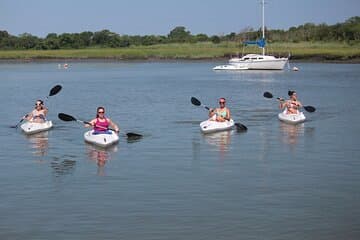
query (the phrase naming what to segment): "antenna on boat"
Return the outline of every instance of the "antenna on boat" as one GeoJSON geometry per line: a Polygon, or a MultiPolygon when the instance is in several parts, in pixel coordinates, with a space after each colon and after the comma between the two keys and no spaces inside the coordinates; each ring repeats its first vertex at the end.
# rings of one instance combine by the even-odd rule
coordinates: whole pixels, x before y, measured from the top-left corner
{"type": "MultiPolygon", "coordinates": [[[[265,2],[266,1],[262,0],[262,38],[265,42],[265,25],[264,14],[264,10],[265,2]]],[[[265,55],[265,46],[263,46],[262,49],[262,55],[265,55]]]]}

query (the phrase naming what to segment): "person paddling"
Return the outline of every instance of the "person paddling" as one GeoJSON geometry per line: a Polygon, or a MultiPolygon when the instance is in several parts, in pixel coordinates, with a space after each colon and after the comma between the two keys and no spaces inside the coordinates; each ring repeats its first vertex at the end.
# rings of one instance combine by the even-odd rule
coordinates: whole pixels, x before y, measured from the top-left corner
{"type": "Polygon", "coordinates": [[[231,117],[230,110],[225,106],[226,104],[226,99],[224,98],[220,98],[219,101],[219,108],[211,109],[209,111],[209,118],[211,118],[213,120],[221,122],[228,121],[232,118],[231,117]]]}
{"type": "Polygon", "coordinates": [[[91,125],[94,129],[94,134],[108,133],[109,129],[109,127],[111,127],[117,132],[115,133],[119,133],[119,127],[109,118],[105,117],[105,108],[103,107],[98,107],[97,110],[96,118],[95,118],[89,122],[92,125],[86,124],[85,123],[85,127],[90,127],[91,125]]]}
{"type": "Polygon", "coordinates": [[[296,91],[293,90],[289,90],[288,93],[290,99],[285,101],[284,99],[280,98],[279,101],[279,108],[282,109],[286,108],[287,109],[286,114],[298,114],[299,112],[299,108],[303,107],[302,106],[301,102],[297,100],[297,96],[296,91]]]}
{"type": "Polygon", "coordinates": [[[23,119],[25,119],[28,121],[39,123],[42,123],[46,121],[46,116],[48,112],[48,110],[45,106],[43,101],[39,99],[39,100],[36,101],[35,105],[35,109],[29,113],[24,116],[23,119]]]}

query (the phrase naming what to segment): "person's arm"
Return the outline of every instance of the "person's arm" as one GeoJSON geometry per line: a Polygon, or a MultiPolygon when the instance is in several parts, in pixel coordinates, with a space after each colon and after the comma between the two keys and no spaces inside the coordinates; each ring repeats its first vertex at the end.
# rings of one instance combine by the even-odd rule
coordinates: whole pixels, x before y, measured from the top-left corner
{"type": "Polygon", "coordinates": [[[32,112],[29,113],[23,116],[23,119],[29,121],[33,118],[33,116],[32,112]]]}
{"type": "Polygon", "coordinates": [[[209,112],[208,116],[209,114],[209,118],[213,117],[215,113],[215,109],[210,108],[209,112]]]}
{"type": "Polygon", "coordinates": [[[95,121],[97,120],[94,119],[92,120],[89,122],[87,122],[91,124],[89,124],[85,123],[84,126],[85,127],[93,127],[95,125],[95,121]]]}
{"type": "Polygon", "coordinates": [[[224,119],[228,121],[232,118],[231,117],[230,110],[228,109],[227,108],[226,113],[227,113],[225,118],[224,119]]]}
{"type": "Polygon", "coordinates": [[[44,114],[44,116],[46,116],[48,112],[48,108],[44,105],[43,104],[43,109],[42,107],[44,114]]]}
{"type": "Polygon", "coordinates": [[[284,109],[286,105],[286,103],[284,99],[280,98],[279,101],[279,107],[280,109],[284,109]]]}
{"type": "Polygon", "coordinates": [[[117,123],[116,125],[111,119],[108,119],[109,123],[109,124],[113,129],[114,127],[114,129],[118,134],[120,130],[118,126],[117,127],[117,123]]]}

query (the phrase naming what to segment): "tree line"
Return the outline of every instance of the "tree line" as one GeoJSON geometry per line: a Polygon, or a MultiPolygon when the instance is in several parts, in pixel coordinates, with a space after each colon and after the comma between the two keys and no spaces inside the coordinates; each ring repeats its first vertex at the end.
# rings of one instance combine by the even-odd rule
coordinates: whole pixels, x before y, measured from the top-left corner
{"type": "MultiPolygon", "coordinates": [[[[233,32],[226,35],[217,35],[209,36],[204,33],[193,35],[183,26],[176,26],[167,36],[155,35],[147,35],[143,36],[137,35],[132,36],[128,35],[120,35],[105,29],[100,31],[94,32],[87,31],[79,33],[64,33],[60,34],[52,33],[48,34],[44,39],[27,33],[16,36],[10,35],[6,30],[0,30],[0,50],[13,50],[30,49],[43,50],[66,49],[76,49],[94,47],[125,48],[132,46],[146,46],[158,44],[179,43],[213,42],[215,44],[232,41],[241,43],[248,40],[253,40],[261,38],[261,29],[246,28],[237,33],[233,32]]],[[[307,23],[296,27],[292,27],[287,30],[273,30],[265,29],[267,42],[274,42],[328,41],[343,42],[351,44],[360,42],[360,17],[356,16],[350,18],[344,22],[332,25],[307,23]]]]}

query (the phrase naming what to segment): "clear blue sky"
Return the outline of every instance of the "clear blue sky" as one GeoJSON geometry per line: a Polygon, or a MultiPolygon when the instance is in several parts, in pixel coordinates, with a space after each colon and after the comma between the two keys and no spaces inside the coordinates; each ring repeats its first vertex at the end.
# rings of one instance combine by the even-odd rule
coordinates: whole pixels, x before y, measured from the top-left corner
{"type": "MultiPolygon", "coordinates": [[[[239,32],[248,26],[256,29],[261,26],[261,0],[134,0],[130,1],[120,0],[103,0],[99,1],[87,0],[0,0],[0,30],[5,30],[16,36],[25,32],[36,36],[43,37],[52,32],[60,34],[65,32],[72,33],[79,33],[85,31],[99,31],[105,29],[121,34],[136,35],[166,35],[177,26],[183,26],[193,34],[204,33],[208,35],[218,35],[239,32]]],[[[297,26],[310,22],[316,24],[325,23],[329,25],[344,21],[350,17],[360,15],[360,0],[266,0],[265,11],[265,22],[267,27],[271,29],[282,29],[286,30],[290,27],[297,26]]]]}

